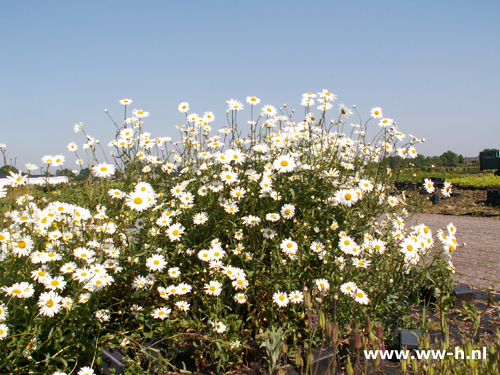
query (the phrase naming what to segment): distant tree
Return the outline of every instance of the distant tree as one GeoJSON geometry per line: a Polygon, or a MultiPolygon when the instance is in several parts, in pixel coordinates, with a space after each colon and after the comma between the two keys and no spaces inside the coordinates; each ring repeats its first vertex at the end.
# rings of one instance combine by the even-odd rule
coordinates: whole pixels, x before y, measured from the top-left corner
{"type": "Polygon", "coordinates": [[[70,169],[66,168],[65,169],[61,169],[56,171],[56,176],[62,176],[71,177],[75,177],[75,175],[70,169]]]}
{"type": "Polygon", "coordinates": [[[13,173],[18,173],[19,171],[17,168],[11,165],[5,165],[0,168],[0,177],[5,177],[10,175],[10,171],[15,172],[13,173]]]}
{"type": "Polygon", "coordinates": [[[460,154],[458,157],[458,162],[460,165],[464,164],[464,156],[460,154]]]}
{"type": "Polygon", "coordinates": [[[442,163],[440,157],[436,156],[431,156],[433,157],[429,157],[430,165],[438,166],[442,165],[442,163]]]}
{"type": "Polygon", "coordinates": [[[441,165],[448,167],[457,167],[459,164],[458,159],[458,155],[455,153],[451,151],[446,151],[448,152],[443,153],[439,158],[441,162],[441,165]]]}
{"type": "Polygon", "coordinates": [[[80,171],[80,172],[75,178],[76,181],[81,181],[87,179],[91,173],[89,168],[85,168],[80,171]]]}
{"type": "Polygon", "coordinates": [[[417,157],[411,161],[417,168],[424,168],[428,166],[428,161],[426,157],[424,155],[420,154],[417,157]]]}

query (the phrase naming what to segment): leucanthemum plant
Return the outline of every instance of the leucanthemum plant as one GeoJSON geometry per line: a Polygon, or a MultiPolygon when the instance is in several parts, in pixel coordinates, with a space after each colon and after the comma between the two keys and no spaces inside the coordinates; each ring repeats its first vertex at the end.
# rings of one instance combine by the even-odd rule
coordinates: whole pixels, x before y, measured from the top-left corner
{"type": "MultiPolygon", "coordinates": [[[[141,356],[141,343],[155,335],[172,348],[197,342],[198,368],[215,366],[223,368],[242,360],[241,346],[272,325],[282,326],[292,347],[298,345],[308,329],[303,296],[315,289],[321,293],[325,313],[343,329],[365,314],[394,323],[410,308],[417,289],[429,279],[442,284],[452,273],[451,255],[458,248],[453,225],[435,235],[423,224],[408,228],[405,196],[391,193],[396,176],[388,161],[388,156],[415,157],[416,136],[401,145],[405,138],[392,119],[383,118],[381,107],[373,107],[364,124],[355,107],[351,109],[341,104],[337,113],[333,109],[336,96],[325,90],[317,94],[307,92],[302,99],[303,112],[298,114],[284,106],[261,105],[259,97],[248,96],[245,103],[230,99],[225,116],[190,113],[189,102],[180,103],[180,142],[167,137],[154,137],[144,129],[149,112],[137,109],[127,118],[131,98],[120,101],[125,107],[123,123],[114,122],[116,135],[108,144],[112,151],[99,161],[101,144],[84,131],[83,124],[74,125],[75,132],[83,132],[90,173],[86,183],[65,187],[60,195],[30,196],[30,186],[20,185],[17,177],[12,180],[17,192],[9,191],[1,201],[11,202],[0,232],[0,349],[19,354],[0,360],[0,367],[6,371],[46,369],[59,370],[74,362],[97,365],[101,347],[119,345],[130,360],[141,356]],[[249,112],[249,124],[237,125],[243,111],[249,112]],[[59,198],[67,191],[68,202],[59,198]],[[35,350],[30,343],[34,340],[39,344],[35,350]],[[351,116],[359,116],[351,127],[351,116]],[[375,137],[367,141],[369,130],[375,137]]],[[[62,155],[44,157],[43,163],[58,165],[66,160],[62,155]]],[[[76,142],[70,149],[77,152],[76,142]]]]}

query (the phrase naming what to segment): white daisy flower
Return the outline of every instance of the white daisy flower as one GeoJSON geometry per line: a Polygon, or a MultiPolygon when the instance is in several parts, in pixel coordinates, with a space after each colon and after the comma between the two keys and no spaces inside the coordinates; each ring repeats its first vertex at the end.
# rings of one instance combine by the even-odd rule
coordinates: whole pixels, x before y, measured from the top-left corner
{"type": "Polygon", "coordinates": [[[273,294],[273,302],[277,304],[280,307],[286,307],[290,301],[286,293],[283,293],[279,291],[277,291],[277,292],[273,294]]]}

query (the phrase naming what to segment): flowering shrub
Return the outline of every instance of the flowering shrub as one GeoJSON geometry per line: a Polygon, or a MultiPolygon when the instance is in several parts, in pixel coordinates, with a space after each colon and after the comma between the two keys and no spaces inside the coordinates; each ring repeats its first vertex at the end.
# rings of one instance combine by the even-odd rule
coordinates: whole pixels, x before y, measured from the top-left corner
{"type": "MultiPolygon", "coordinates": [[[[405,197],[390,194],[395,177],[387,162],[387,156],[415,157],[417,138],[398,146],[405,138],[392,119],[382,117],[382,108],[373,108],[366,124],[346,124],[353,112],[341,103],[338,118],[326,121],[336,96],[324,89],[318,96],[309,92],[303,96],[304,115],[266,105],[258,112],[259,98],[247,97],[250,108],[249,134],[244,136],[236,118],[245,105],[235,100],[228,101],[227,124],[212,135],[214,113],[188,114],[189,103],[180,103],[179,111],[186,114],[186,124],[179,126],[183,142],[174,142],[169,138],[154,138],[143,128],[148,112],[134,109],[132,118],[126,116],[130,98],[120,101],[125,107],[124,125],[116,125],[116,138],[109,143],[115,163],[99,161],[100,143],[85,133],[82,124],[75,125],[75,132],[84,132],[86,140],[84,147],[92,173],[86,183],[42,188],[23,184],[30,177],[12,173],[12,186],[3,201],[10,205],[2,223],[0,266],[0,351],[8,355],[0,357],[0,368],[10,371],[19,369],[45,372],[98,364],[102,346],[118,346],[134,364],[140,360],[143,342],[154,336],[173,349],[193,345],[197,367],[229,367],[243,361],[243,351],[257,335],[272,326],[282,327],[292,348],[302,345],[310,325],[305,315],[304,292],[315,290],[321,293],[324,312],[339,325],[342,338],[346,338],[354,321],[367,315],[394,325],[416,299],[417,291],[428,279],[437,284],[445,283],[453,268],[450,258],[456,247],[455,230],[452,225],[434,237],[424,224],[406,229],[405,197]],[[377,120],[380,130],[371,143],[366,141],[368,124],[377,120]],[[318,116],[311,111],[315,100],[319,100],[318,116]],[[125,172],[122,178],[113,178],[119,169],[125,172]],[[443,246],[434,246],[437,238],[443,246]]],[[[65,156],[45,156],[42,161],[50,166],[60,166],[65,156]]],[[[69,143],[68,150],[78,153],[77,143],[69,143]]],[[[172,360],[172,352],[163,354],[166,362],[172,360]]]]}

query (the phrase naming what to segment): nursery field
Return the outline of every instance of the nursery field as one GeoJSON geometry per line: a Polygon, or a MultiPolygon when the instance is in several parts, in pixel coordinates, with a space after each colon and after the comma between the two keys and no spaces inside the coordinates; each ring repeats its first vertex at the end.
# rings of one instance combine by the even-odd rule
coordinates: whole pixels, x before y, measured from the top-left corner
{"type": "MultiPolygon", "coordinates": [[[[483,341],[489,358],[475,361],[444,359],[399,362],[402,373],[423,374],[499,373],[500,369],[500,338],[495,337],[497,302],[492,294],[487,294],[488,324],[481,326],[482,311],[458,302],[455,255],[465,250],[459,236],[461,228],[450,221],[436,227],[410,219],[415,207],[425,210],[426,196],[414,191],[424,200],[394,189],[397,176],[388,157],[415,158],[420,138],[405,136],[377,106],[369,110],[363,123],[357,109],[340,104],[338,113],[330,115],[336,96],[326,91],[303,94],[301,113],[260,103],[258,97],[247,97],[246,104],[231,99],[221,121],[210,110],[199,116],[184,102],[180,104],[179,143],[168,137],[153,136],[145,129],[149,113],[140,109],[126,112],[133,100],[121,99],[126,115],[118,122],[110,115],[110,139],[107,152],[79,123],[73,129],[84,141],[81,151],[75,141],[67,145],[81,167],[82,181],[58,185],[30,186],[29,178],[37,166],[26,164],[27,173],[9,173],[10,186],[0,189],[0,373],[78,375],[121,373],[131,374],[204,373],[315,373],[318,347],[330,351],[321,373],[369,374],[389,370],[389,366],[361,356],[363,350],[383,350],[396,344],[400,330],[415,327],[418,316],[422,333],[421,348],[432,345],[428,333],[439,327],[439,344],[445,351],[459,345],[469,352],[483,341]],[[455,313],[474,322],[461,336],[449,337],[455,313]],[[368,125],[377,129],[373,138],[367,139],[368,125]],[[349,117],[360,123],[347,125],[349,117]],[[481,329],[492,331],[485,338],[481,329]]],[[[42,156],[43,173],[62,168],[66,160],[63,154],[42,156]]],[[[449,180],[439,190],[440,202],[459,202],[449,180]]],[[[424,187],[429,193],[437,190],[430,180],[424,187]]]]}

